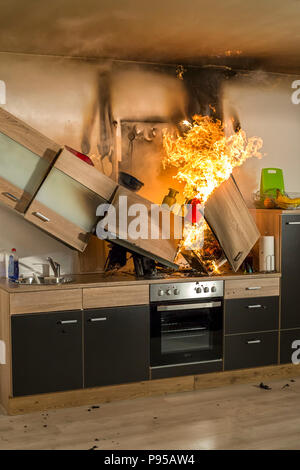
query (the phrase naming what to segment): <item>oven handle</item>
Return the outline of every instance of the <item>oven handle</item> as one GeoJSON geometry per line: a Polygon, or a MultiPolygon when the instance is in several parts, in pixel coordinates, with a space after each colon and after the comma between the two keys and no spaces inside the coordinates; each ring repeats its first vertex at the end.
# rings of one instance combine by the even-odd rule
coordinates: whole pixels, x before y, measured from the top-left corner
{"type": "Polygon", "coordinates": [[[159,306],[157,307],[157,311],[161,312],[168,311],[196,309],[200,309],[217,307],[221,307],[222,303],[221,301],[216,301],[218,302],[201,303],[191,304],[179,304],[175,305],[159,306]]]}

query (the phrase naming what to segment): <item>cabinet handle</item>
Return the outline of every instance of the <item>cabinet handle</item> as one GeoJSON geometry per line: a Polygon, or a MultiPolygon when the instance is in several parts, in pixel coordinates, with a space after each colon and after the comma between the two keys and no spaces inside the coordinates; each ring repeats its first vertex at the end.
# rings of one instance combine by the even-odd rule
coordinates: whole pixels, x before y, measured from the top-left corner
{"type": "Polygon", "coordinates": [[[261,340],[257,339],[255,340],[250,340],[245,343],[249,344],[257,344],[261,343],[261,340]]]}
{"type": "Polygon", "coordinates": [[[249,305],[245,307],[249,309],[259,308],[266,309],[266,306],[261,305],[257,304],[259,305],[249,305]]]}
{"type": "Polygon", "coordinates": [[[78,323],[78,320],[61,320],[63,321],[58,321],[57,323],[62,325],[67,324],[73,324],[78,323]]]}
{"type": "Polygon", "coordinates": [[[251,290],[260,290],[261,288],[261,286],[256,286],[258,287],[248,287],[245,289],[250,291],[251,290]]]}
{"type": "Polygon", "coordinates": [[[50,220],[50,219],[42,214],[43,213],[38,212],[34,212],[33,215],[45,222],[49,222],[50,220]]]}
{"type": "Polygon", "coordinates": [[[296,222],[297,221],[293,222],[288,222],[285,224],[290,225],[300,225],[300,221],[296,222]]]}
{"type": "Polygon", "coordinates": [[[19,199],[15,196],[12,194],[8,192],[3,192],[2,194],[9,199],[15,202],[19,202],[21,200],[19,199]]]}
{"type": "Polygon", "coordinates": [[[107,317],[101,317],[97,318],[91,318],[87,321],[92,322],[106,321],[107,319],[107,317]]]}

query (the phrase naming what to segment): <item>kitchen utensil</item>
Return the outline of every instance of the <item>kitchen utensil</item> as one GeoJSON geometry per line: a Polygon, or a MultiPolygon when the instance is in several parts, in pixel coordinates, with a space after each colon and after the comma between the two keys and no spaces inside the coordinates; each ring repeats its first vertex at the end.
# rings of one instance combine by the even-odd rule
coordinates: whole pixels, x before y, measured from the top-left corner
{"type": "Polygon", "coordinates": [[[276,191],[278,188],[283,194],[285,190],[284,186],[284,182],[283,173],[282,169],[274,168],[264,168],[261,173],[260,193],[262,197],[266,192],[275,198],[276,198],[276,191]]]}
{"type": "Polygon", "coordinates": [[[125,172],[121,172],[123,171],[119,172],[119,183],[132,191],[136,192],[140,190],[144,185],[145,184],[133,176],[125,172]]]}

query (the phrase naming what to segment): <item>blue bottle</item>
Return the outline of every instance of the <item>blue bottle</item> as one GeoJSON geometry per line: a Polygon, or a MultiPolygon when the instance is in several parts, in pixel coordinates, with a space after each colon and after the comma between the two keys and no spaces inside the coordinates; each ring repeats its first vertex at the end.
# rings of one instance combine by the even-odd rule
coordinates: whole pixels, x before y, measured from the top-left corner
{"type": "Polygon", "coordinates": [[[8,274],[10,280],[15,281],[19,279],[19,262],[15,247],[14,249],[13,247],[10,257],[9,255],[9,259],[8,274]]]}

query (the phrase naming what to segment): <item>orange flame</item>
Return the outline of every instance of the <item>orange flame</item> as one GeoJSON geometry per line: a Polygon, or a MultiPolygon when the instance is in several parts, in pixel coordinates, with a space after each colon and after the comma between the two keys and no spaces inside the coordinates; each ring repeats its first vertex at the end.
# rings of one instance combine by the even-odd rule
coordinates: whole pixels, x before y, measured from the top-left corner
{"type": "MultiPolygon", "coordinates": [[[[192,123],[183,121],[186,131],[183,135],[164,133],[163,142],[166,155],[163,161],[164,167],[171,165],[179,169],[174,177],[185,184],[183,193],[187,200],[198,198],[203,205],[218,186],[230,177],[234,168],[240,166],[249,158],[254,156],[260,158],[262,157],[260,150],[263,143],[261,138],[255,137],[247,138],[246,134],[242,129],[231,135],[227,136],[225,127],[220,120],[214,120],[208,116],[195,115],[192,123]]],[[[195,246],[195,240],[199,240],[199,247],[207,226],[205,222],[200,228],[197,224],[189,225],[185,228],[184,239],[180,247],[189,247],[191,242],[195,246]]],[[[216,264],[211,262],[212,269],[216,272],[216,264]]]]}
{"type": "Polygon", "coordinates": [[[225,136],[225,126],[218,120],[214,121],[211,117],[198,115],[193,117],[193,123],[187,130],[183,136],[175,136],[165,133],[163,137],[163,142],[166,155],[163,161],[164,167],[171,165],[177,167],[178,171],[174,178],[185,184],[184,195],[187,199],[198,198],[203,203],[205,203],[214,190],[222,183],[229,178],[234,168],[241,165],[249,158],[254,156],[261,158],[260,150],[262,146],[262,139],[255,137],[247,138],[245,133],[242,129],[230,136],[225,136]]]}

